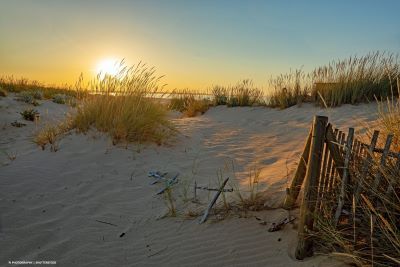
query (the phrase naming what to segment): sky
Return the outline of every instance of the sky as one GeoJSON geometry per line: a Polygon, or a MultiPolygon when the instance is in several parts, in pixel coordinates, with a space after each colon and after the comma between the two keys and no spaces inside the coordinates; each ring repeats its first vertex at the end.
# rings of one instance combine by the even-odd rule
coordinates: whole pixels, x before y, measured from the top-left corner
{"type": "Polygon", "coordinates": [[[71,0],[67,1],[51,0],[0,0],[0,75],[11,75],[34,79],[50,84],[74,83],[81,72],[87,80],[98,71],[99,62],[107,59],[118,60],[124,59],[129,66],[141,61],[155,67],[158,75],[165,75],[161,82],[168,84],[166,89],[183,88],[202,90],[217,84],[228,85],[249,78],[258,86],[266,86],[270,77],[301,67],[307,71],[336,59],[343,59],[353,55],[363,55],[376,50],[398,53],[400,49],[400,1],[347,0],[343,1],[303,0],[250,1],[222,0],[159,0],[133,1],[71,0]]]}

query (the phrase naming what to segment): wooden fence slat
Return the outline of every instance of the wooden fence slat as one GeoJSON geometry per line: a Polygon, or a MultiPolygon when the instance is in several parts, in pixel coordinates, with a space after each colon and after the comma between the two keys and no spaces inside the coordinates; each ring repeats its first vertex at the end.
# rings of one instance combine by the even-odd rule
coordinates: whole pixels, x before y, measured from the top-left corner
{"type": "Polygon", "coordinates": [[[291,209],[295,203],[297,199],[306,174],[306,170],[309,158],[310,151],[310,147],[312,135],[312,129],[311,129],[307,138],[307,140],[297,168],[296,171],[295,175],[293,179],[290,187],[288,190],[283,206],[284,209],[291,209]]]}
{"type": "Polygon", "coordinates": [[[337,173],[338,173],[341,178],[343,177],[343,169],[344,163],[338,144],[337,146],[338,142],[336,139],[332,130],[332,127],[328,126],[326,134],[326,141],[331,154],[333,159],[335,163],[337,173]]]}
{"type": "Polygon", "coordinates": [[[296,258],[301,260],[309,256],[313,255],[313,240],[309,233],[312,232],[313,228],[317,195],[317,188],[316,188],[320,174],[322,151],[324,143],[326,127],[328,118],[323,116],[315,116],[313,123],[313,128],[310,150],[308,165],[306,171],[304,191],[300,213],[299,229],[298,234],[298,242],[296,250],[296,258]]]}
{"type": "Polygon", "coordinates": [[[358,155],[358,147],[359,145],[358,140],[354,137],[353,143],[353,147],[352,152],[353,156],[357,157],[358,155]]]}
{"type": "Polygon", "coordinates": [[[318,211],[320,207],[320,203],[323,198],[326,188],[326,183],[327,179],[326,174],[327,162],[329,158],[329,151],[326,143],[325,141],[324,147],[323,160],[322,162],[321,173],[318,186],[318,196],[317,201],[316,208],[318,211]]]}
{"type": "MultiPolygon", "coordinates": [[[[386,161],[390,148],[393,138],[393,134],[389,134],[387,137],[384,148],[381,158],[380,162],[380,166],[383,167],[386,165],[386,161]]],[[[379,170],[374,180],[373,187],[373,192],[375,192],[379,186],[382,175],[382,172],[380,171],[379,170]]]]}
{"type": "Polygon", "coordinates": [[[359,196],[361,192],[363,182],[366,177],[371,161],[373,152],[375,148],[379,135],[379,131],[375,130],[372,137],[371,142],[371,143],[366,154],[366,157],[363,164],[361,172],[360,179],[358,182],[355,192],[355,202],[356,206],[358,204],[359,196]]]}
{"type": "Polygon", "coordinates": [[[350,176],[349,167],[350,159],[352,151],[352,146],[354,134],[354,128],[350,128],[349,131],[347,138],[345,153],[345,158],[344,165],[343,174],[338,202],[338,206],[336,210],[334,221],[335,228],[338,222],[338,221],[341,214],[345,199],[346,190],[348,181],[348,177],[350,176]]]}
{"type": "MultiPolygon", "coordinates": [[[[353,160],[352,165],[356,168],[359,163],[359,162],[362,157],[362,144],[356,137],[355,142],[356,146],[353,150],[354,152],[353,156],[353,160]]],[[[353,191],[355,189],[354,185],[356,185],[357,179],[356,177],[350,177],[352,178],[351,183],[352,183],[352,187],[353,191]]]]}
{"type": "Polygon", "coordinates": [[[361,158],[363,154],[364,150],[364,148],[363,143],[359,140],[358,139],[359,146],[358,150],[358,154],[359,158],[361,158]]]}
{"type": "Polygon", "coordinates": [[[340,149],[342,156],[344,151],[344,146],[346,138],[346,136],[345,132],[341,131],[341,135],[339,140],[340,146],[341,144],[340,149]]]}
{"type": "MultiPolygon", "coordinates": [[[[341,170],[340,173],[338,169],[343,169],[344,165],[343,153],[345,144],[345,140],[346,136],[344,132],[343,131],[339,131],[338,139],[337,139],[339,151],[341,156],[343,160],[343,165],[337,165],[336,163],[335,167],[337,171],[335,177],[334,175],[333,183],[333,187],[336,187],[336,184],[340,181],[342,177],[341,173],[343,173],[341,170]]],[[[335,194],[338,192],[334,191],[332,192],[335,194]]]]}
{"type": "MultiPolygon", "coordinates": [[[[333,161],[332,153],[329,150],[330,159],[329,157],[328,165],[328,169],[327,176],[328,174],[327,181],[327,191],[331,191],[332,189],[332,183],[335,172],[335,165],[333,161]]],[[[337,136],[338,134],[338,129],[335,129],[334,132],[334,136],[337,136]]],[[[331,124],[328,124],[328,128],[329,126],[331,124]]],[[[326,142],[327,145],[327,140],[325,140],[326,142]]],[[[331,125],[330,127],[332,127],[331,125]]]]}

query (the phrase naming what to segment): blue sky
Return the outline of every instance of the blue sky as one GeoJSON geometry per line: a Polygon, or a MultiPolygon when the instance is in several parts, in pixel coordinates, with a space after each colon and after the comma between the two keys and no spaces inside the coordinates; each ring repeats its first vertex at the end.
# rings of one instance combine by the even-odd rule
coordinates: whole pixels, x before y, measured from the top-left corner
{"type": "Polygon", "coordinates": [[[53,83],[72,82],[82,72],[86,75],[91,75],[97,63],[105,58],[121,59],[125,57],[128,64],[134,64],[141,60],[157,68],[159,74],[167,75],[164,79],[169,88],[182,88],[203,89],[214,84],[230,84],[245,78],[252,78],[256,84],[266,85],[270,76],[302,67],[307,71],[334,59],[345,58],[355,54],[362,55],[375,50],[388,51],[396,53],[400,51],[400,1],[261,1],[151,1],[96,1],[2,0],[0,4],[0,74],[14,74],[53,83]]]}

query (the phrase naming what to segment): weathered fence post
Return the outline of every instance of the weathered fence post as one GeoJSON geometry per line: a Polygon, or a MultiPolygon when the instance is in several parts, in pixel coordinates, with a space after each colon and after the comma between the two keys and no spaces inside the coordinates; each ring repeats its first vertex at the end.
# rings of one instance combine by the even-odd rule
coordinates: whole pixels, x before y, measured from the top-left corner
{"type": "Polygon", "coordinates": [[[291,209],[295,203],[297,199],[306,173],[306,169],[310,152],[311,137],[312,133],[312,128],[307,138],[307,140],[302,154],[295,174],[290,187],[288,190],[283,206],[284,209],[291,209]]]}
{"type": "Polygon", "coordinates": [[[309,158],[305,177],[304,194],[301,205],[298,238],[298,244],[296,250],[296,258],[300,260],[313,255],[313,241],[309,233],[313,230],[314,218],[314,211],[316,206],[317,194],[317,189],[321,166],[321,160],[324,142],[325,140],[325,135],[328,118],[323,116],[314,117],[311,140],[309,158]]]}

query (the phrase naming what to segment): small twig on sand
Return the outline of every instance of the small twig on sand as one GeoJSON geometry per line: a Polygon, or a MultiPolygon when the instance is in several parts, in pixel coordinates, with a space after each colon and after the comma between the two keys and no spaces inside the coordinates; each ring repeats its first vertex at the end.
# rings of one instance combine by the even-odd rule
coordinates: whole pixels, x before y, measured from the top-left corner
{"type": "Polygon", "coordinates": [[[164,251],[169,247],[167,246],[162,249],[154,253],[147,256],[149,258],[153,256],[157,255],[164,251]]]}
{"type": "Polygon", "coordinates": [[[258,223],[261,225],[267,225],[268,222],[263,220],[260,218],[256,216],[255,215],[255,219],[261,222],[258,223]]]}
{"type": "Polygon", "coordinates": [[[217,191],[228,192],[232,192],[234,191],[233,188],[220,190],[219,188],[212,188],[201,186],[197,186],[194,188],[198,189],[210,191],[217,191]]]}
{"type": "Polygon", "coordinates": [[[291,219],[287,218],[284,219],[278,223],[272,223],[272,225],[268,230],[269,232],[273,232],[281,230],[286,224],[293,222],[296,218],[295,217],[291,219]]]}
{"type": "Polygon", "coordinates": [[[94,220],[100,223],[111,225],[117,227],[118,227],[118,225],[111,223],[103,221],[98,220],[94,220]]]}

